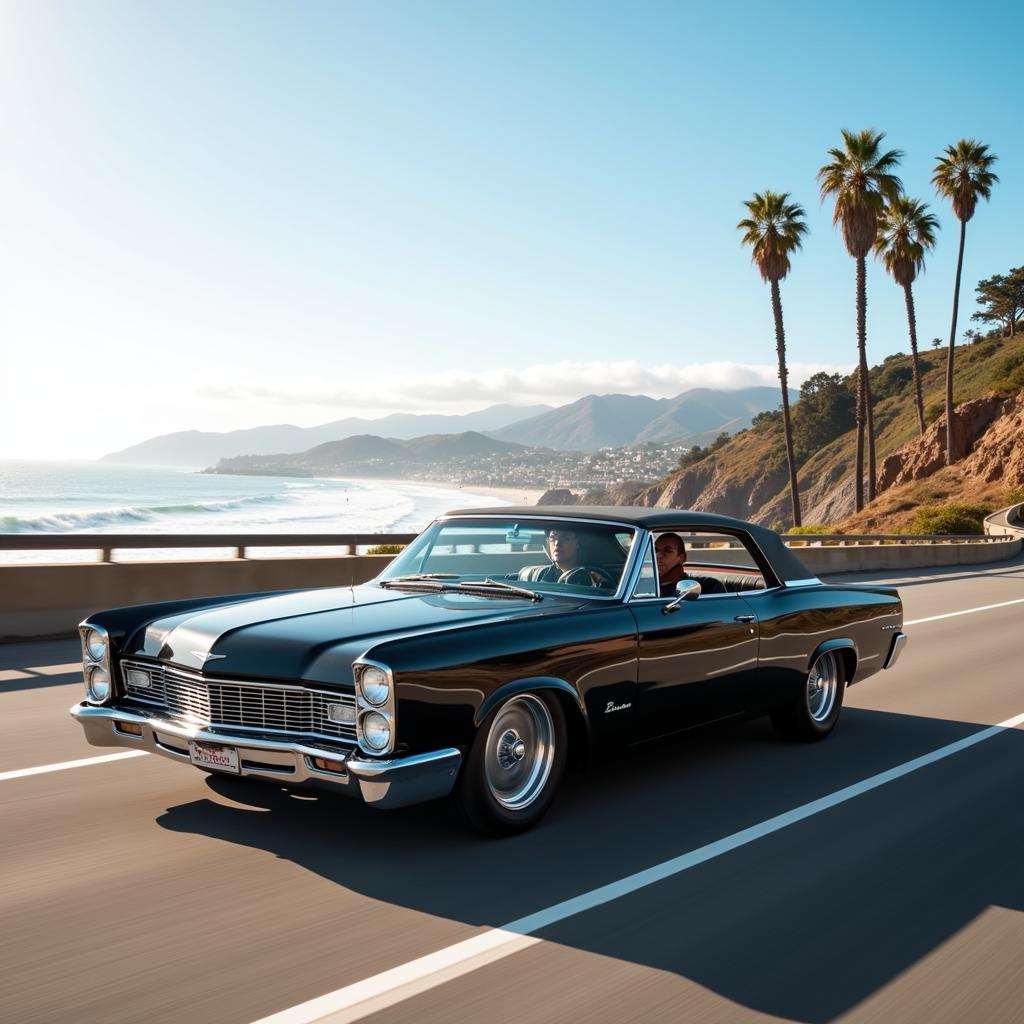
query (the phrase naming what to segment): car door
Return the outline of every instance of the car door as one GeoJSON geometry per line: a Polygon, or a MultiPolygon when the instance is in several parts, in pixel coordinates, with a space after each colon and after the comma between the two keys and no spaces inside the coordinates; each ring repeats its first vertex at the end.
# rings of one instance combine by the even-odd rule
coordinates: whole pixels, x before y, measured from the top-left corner
{"type": "MultiPolygon", "coordinates": [[[[643,570],[629,604],[638,628],[637,724],[641,736],[653,736],[672,732],[741,712],[757,669],[759,640],[757,618],[750,604],[737,593],[711,594],[680,602],[669,612],[675,598],[656,596],[644,591],[644,581],[653,569],[643,570]]],[[[653,553],[647,553],[643,561],[653,566],[653,553]]]]}

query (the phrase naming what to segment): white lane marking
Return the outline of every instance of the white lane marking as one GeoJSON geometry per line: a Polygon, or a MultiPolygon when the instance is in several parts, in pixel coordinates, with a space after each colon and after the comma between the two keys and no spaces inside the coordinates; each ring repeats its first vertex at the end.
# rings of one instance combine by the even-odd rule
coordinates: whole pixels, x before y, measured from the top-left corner
{"type": "Polygon", "coordinates": [[[24,777],[77,768],[102,763],[147,755],[148,751],[130,750],[111,754],[9,771],[0,772],[0,782],[24,777]]]}
{"type": "Polygon", "coordinates": [[[1024,603],[1024,598],[1019,598],[998,603],[921,618],[904,622],[903,626],[909,626],[980,612],[1024,603]]]}
{"type": "Polygon", "coordinates": [[[962,751],[1024,723],[1024,713],[921,756],[692,851],[445,948],[262,1019],[253,1024],[343,1024],[360,1019],[496,961],[543,940],[532,934],[566,919],[618,899],[735,850],[962,751]]]}

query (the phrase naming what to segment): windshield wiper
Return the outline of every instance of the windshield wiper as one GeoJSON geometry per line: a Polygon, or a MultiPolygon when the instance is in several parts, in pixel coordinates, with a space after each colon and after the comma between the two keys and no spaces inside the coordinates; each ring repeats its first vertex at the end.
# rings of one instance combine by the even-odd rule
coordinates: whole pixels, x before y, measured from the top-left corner
{"type": "Polygon", "coordinates": [[[525,597],[538,602],[543,600],[543,594],[505,582],[492,579],[489,577],[480,583],[474,585],[499,588],[515,595],[525,597]]]}
{"type": "Polygon", "coordinates": [[[460,579],[459,574],[449,573],[422,573],[390,578],[380,581],[380,585],[384,587],[408,583],[413,582],[413,583],[425,581],[453,580],[460,579]]]}
{"type": "Polygon", "coordinates": [[[381,586],[440,593],[467,593],[479,596],[507,599],[525,598],[533,602],[543,601],[543,595],[531,590],[495,580],[469,581],[452,584],[443,581],[450,579],[459,579],[458,574],[443,574],[439,573],[400,577],[380,581],[381,586]]]}

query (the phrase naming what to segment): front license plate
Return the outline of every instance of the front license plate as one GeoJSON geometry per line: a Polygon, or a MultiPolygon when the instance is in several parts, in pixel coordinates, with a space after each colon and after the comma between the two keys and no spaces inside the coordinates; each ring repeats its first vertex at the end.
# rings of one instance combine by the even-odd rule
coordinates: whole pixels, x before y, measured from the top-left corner
{"type": "Polygon", "coordinates": [[[240,768],[238,754],[235,748],[191,741],[189,745],[190,757],[193,764],[204,769],[210,769],[239,774],[240,768]]]}

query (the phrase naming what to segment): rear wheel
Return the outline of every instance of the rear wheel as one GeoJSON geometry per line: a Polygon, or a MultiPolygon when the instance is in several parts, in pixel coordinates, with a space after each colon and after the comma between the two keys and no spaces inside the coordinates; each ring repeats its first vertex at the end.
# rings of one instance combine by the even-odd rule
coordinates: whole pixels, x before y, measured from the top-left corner
{"type": "Polygon", "coordinates": [[[819,655],[812,666],[802,691],[791,703],[772,712],[771,719],[778,732],[788,738],[810,741],[822,740],[832,731],[839,716],[845,691],[845,671],[841,655],[835,651],[828,651],[819,655]]]}
{"type": "Polygon", "coordinates": [[[564,712],[557,699],[548,695],[525,693],[510,698],[492,712],[477,733],[462,771],[456,795],[457,802],[470,825],[476,830],[488,835],[510,835],[531,828],[549,808],[565,768],[567,735],[564,712]]]}

